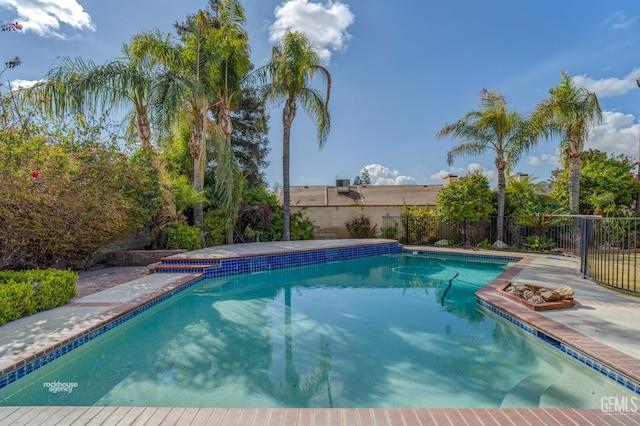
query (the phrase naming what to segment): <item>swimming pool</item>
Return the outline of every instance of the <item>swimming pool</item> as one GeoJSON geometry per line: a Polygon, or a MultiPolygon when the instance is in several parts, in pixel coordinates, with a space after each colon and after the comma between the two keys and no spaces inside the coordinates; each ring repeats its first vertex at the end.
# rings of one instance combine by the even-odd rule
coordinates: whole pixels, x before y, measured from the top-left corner
{"type": "Polygon", "coordinates": [[[560,354],[549,350],[540,342],[478,306],[473,292],[506,269],[506,263],[477,262],[408,255],[388,255],[203,280],[189,290],[146,312],[1,390],[1,405],[135,405],[158,406],[293,407],[550,407],[599,407],[601,395],[633,395],[611,381],[560,354]],[[449,280],[459,273],[448,292],[449,280]]]}

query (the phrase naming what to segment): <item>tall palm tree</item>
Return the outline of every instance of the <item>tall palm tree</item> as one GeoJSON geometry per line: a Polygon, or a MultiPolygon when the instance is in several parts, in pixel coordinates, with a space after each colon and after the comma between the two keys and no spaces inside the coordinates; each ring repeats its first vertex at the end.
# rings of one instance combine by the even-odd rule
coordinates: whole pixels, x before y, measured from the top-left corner
{"type": "Polygon", "coordinates": [[[578,87],[564,70],[561,75],[561,81],[556,87],[549,90],[550,97],[540,102],[536,107],[531,118],[531,126],[536,135],[548,138],[555,136],[561,136],[561,150],[563,154],[569,161],[569,206],[572,214],[579,214],[580,168],[580,158],[584,148],[590,126],[602,122],[602,112],[596,94],[582,87],[578,87]]]}
{"type": "MultiPolygon", "coordinates": [[[[192,182],[195,192],[202,192],[204,185],[204,172],[206,160],[206,144],[207,131],[211,126],[208,116],[210,102],[214,97],[214,84],[211,77],[214,60],[213,46],[207,42],[209,26],[205,12],[199,12],[190,24],[189,34],[185,37],[184,44],[179,44],[158,32],[138,34],[133,37],[132,50],[137,57],[151,56],[162,65],[162,70],[155,81],[154,104],[154,117],[166,128],[170,128],[178,117],[188,117],[192,131],[189,142],[190,153],[194,161],[192,182]]],[[[199,203],[194,206],[194,222],[197,227],[203,224],[203,205],[199,203]]]]}
{"type": "Polygon", "coordinates": [[[462,118],[451,124],[446,124],[436,135],[439,140],[447,135],[454,139],[460,139],[461,143],[447,153],[447,164],[452,165],[455,157],[466,155],[480,155],[490,150],[495,152],[495,164],[498,174],[498,212],[496,240],[503,241],[505,202],[506,173],[519,162],[522,154],[526,152],[537,142],[529,130],[526,119],[519,113],[507,110],[505,100],[498,90],[491,92],[484,88],[480,93],[480,99],[481,109],[469,112],[462,118]]]}
{"type": "Polygon", "coordinates": [[[331,77],[329,71],[321,65],[319,56],[312,44],[302,32],[295,31],[286,33],[283,37],[280,44],[272,49],[272,55],[269,63],[257,71],[258,75],[266,82],[262,89],[262,95],[264,99],[275,104],[284,101],[282,117],[283,125],[283,230],[282,240],[290,241],[290,184],[289,179],[290,163],[290,134],[292,124],[297,112],[298,102],[302,106],[316,125],[319,148],[327,141],[330,128],[329,102],[331,85],[331,77]],[[317,89],[311,86],[311,82],[316,73],[320,73],[326,82],[326,97],[317,89]]]}

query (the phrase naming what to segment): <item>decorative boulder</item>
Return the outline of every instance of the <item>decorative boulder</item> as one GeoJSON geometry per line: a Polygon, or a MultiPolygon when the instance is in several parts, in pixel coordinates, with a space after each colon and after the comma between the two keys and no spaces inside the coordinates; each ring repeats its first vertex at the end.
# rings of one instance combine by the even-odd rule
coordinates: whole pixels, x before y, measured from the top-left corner
{"type": "Polygon", "coordinates": [[[448,240],[444,239],[442,239],[437,241],[433,244],[436,246],[448,246],[448,240]]]}
{"type": "Polygon", "coordinates": [[[563,285],[556,290],[559,295],[561,296],[561,300],[563,300],[573,298],[574,294],[574,293],[573,289],[569,286],[567,285],[563,285]]]}
{"type": "Polygon", "coordinates": [[[498,249],[504,249],[508,247],[509,246],[505,243],[499,240],[498,240],[494,243],[493,243],[492,247],[498,249]]]}
{"type": "Polygon", "coordinates": [[[563,300],[561,295],[556,291],[545,291],[538,294],[547,302],[554,302],[558,301],[563,300]]]}

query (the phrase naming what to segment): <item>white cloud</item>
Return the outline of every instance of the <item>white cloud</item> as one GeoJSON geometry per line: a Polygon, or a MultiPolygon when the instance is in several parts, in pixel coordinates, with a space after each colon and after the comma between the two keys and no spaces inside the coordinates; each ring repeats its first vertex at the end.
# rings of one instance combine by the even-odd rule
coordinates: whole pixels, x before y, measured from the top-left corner
{"type": "Polygon", "coordinates": [[[364,167],[360,172],[361,175],[365,168],[368,172],[372,185],[410,185],[416,183],[414,178],[407,176],[400,175],[400,172],[396,170],[392,170],[380,164],[371,164],[364,167]]]}
{"type": "Polygon", "coordinates": [[[542,154],[538,156],[528,156],[525,161],[528,166],[538,167],[543,165],[547,165],[558,166],[560,163],[560,159],[559,155],[546,154],[542,154]]]}
{"type": "Polygon", "coordinates": [[[446,176],[451,175],[455,175],[459,177],[479,172],[483,175],[488,179],[490,183],[497,183],[497,171],[491,169],[487,169],[478,163],[469,163],[466,167],[458,168],[450,168],[450,170],[441,170],[436,173],[431,175],[430,178],[432,180],[442,181],[446,176]]]}
{"type": "Polygon", "coordinates": [[[632,25],[638,20],[638,16],[627,17],[624,12],[617,11],[610,14],[602,25],[611,29],[616,30],[620,30],[625,29],[632,25]]]}
{"type": "Polygon", "coordinates": [[[289,0],[276,8],[274,12],[276,19],[269,29],[269,40],[273,43],[280,41],[287,31],[301,31],[305,33],[310,41],[317,47],[319,56],[324,63],[329,63],[332,51],[342,52],[346,50],[347,42],[351,37],[347,30],[354,20],[354,16],[349,9],[348,5],[337,2],[330,1],[326,4],[314,3],[307,0],[289,0]]]}
{"type": "Polygon", "coordinates": [[[14,80],[10,81],[10,86],[12,90],[28,89],[39,82],[45,80],[26,80],[16,79],[18,80],[14,80]]]}
{"type": "Polygon", "coordinates": [[[634,68],[629,74],[621,79],[615,78],[610,78],[595,80],[585,75],[579,75],[572,77],[576,85],[584,87],[588,90],[594,92],[599,97],[606,97],[622,95],[632,90],[639,90],[635,79],[640,78],[640,68],[634,68]]]}
{"type": "Polygon", "coordinates": [[[610,111],[603,111],[603,119],[601,124],[590,131],[588,140],[585,146],[586,149],[597,149],[614,155],[623,154],[633,159],[638,158],[638,146],[640,134],[640,124],[634,123],[635,117],[631,114],[625,114],[620,112],[610,111]]]}
{"type": "Polygon", "coordinates": [[[76,0],[0,0],[0,5],[10,9],[15,10],[18,16],[15,20],[19,22],[23,27],[25,31],[32,31],[42,36],[64,39],[66,37],[61,30],[61,24],[72,27],[77,30],[82,30],[86,29],[91,30],[95,29],[90,17],[76,0]]]}

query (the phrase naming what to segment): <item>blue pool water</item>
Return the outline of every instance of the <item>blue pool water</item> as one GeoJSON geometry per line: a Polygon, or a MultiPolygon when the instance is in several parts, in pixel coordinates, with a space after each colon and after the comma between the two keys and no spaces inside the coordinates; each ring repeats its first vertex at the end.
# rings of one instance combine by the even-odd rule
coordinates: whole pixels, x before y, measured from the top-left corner
{"type": "Polygon", "coordinates": [[[106,405],[131,406],[260,407],[600,407],[601,397],[636,395],[476,305],[474,292],[507,269],[507,263],[454,260],[415,255],[387,255],[309,266],[202,280],[193,288],[161,304],[0,390],[0,405],[106,405]],[[450,279],[457,274],[448,291],[450,279]]]}

